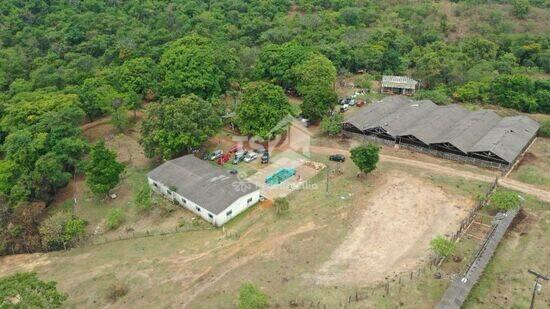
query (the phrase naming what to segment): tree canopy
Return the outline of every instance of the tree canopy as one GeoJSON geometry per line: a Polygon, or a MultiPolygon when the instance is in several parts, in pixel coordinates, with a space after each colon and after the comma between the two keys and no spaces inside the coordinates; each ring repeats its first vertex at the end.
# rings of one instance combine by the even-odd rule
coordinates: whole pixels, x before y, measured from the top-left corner
{"type": "Polygon", "coordinates": [[[368,144],[356,147],[351,150],[351,159],[360,170],[362,172],[366,174],[374,170],[379,160],[379,146],[372,143],[368,143],[368,144]]]}
{"type": "Polygon", "coordinates": [[[6,277],[0,279],[0,299],[3,307],[24,308],[60,308],[67,298],[67,295],[58,291],[56,287],[56,281],[45,282],[39,279],[35,273],[16,273],[16,274],[6,277]]]}
{"type": "Polygon", "coordinates": [[[216,133],[221,126],[221,120],[219,115],[217,115],[212,104],[194,95],[187,95],[178,99],[168,98],[159,103],[153,103],[147,106],[143,122],[141,128],[141,138],[140,142],[144,149],[145,153],[148,157],[154,157],[159,156],[165,159],[170,159],[179,154],[190,151],[197,148],[210,137],[216,133]]]}
{"type": "Polygon", "coordinates": [[[124,169],[124,165],[116,161],[116,153],[106,148],[105,143],[101,141],[95,144],[91,149],[90,153],[90,157],[86,165],[86,181],[91,191],[95,194],[101,195],[106,194],[120,182],[120,175],[124,169]]]}
{"type": "Polygon", "coordinates": [[[248,84],[244,90],[242,100],[237,108],[235,121],[241,133],[250,136],[254,135],[263,138],[269,138],[278,132],[278,123],[288,115],[290,110],[290,104],[281,87],[265,82],[255,82],[248,84]]]}

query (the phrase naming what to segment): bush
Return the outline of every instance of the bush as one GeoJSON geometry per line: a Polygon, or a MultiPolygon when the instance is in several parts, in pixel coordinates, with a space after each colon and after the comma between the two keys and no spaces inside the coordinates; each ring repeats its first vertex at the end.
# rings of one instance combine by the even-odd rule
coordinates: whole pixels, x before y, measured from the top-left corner
{"type": "Polygon", "coordinates": [[[111,210],[107,216],[106,221],[107,227],[110,229],[115,229],[119,227],[124,221],[124,214],[122,210],[118,208],[111,210]]]}
{"type": "Polygon", "coordinates": [[[550,137],[550,121],[543,121],[540,125],[539,133],[538,135],[542,137],[550,137]]]}
{"type": "Polygon", "coordinates": [[[137,192],[134,198],[134,203],[140,211],[149,211],[151,208],[153,203],[152,202],[152,191],[148,184],[143,184],[141,188],[137,192]]]}
{"type": "Polygon", "coordinates": [[[496,210],[501,211],[507,211],[515,208],[519,206],[520,202],[520,198],[518,194],[512,191],[507,190],[497,189],[491,196],[489,200],[489,207],[496,210]]]}
{"type": "Polygon", "coordinates": [[[289,201],[285,198],[276,198],[273,205],[276,211],[277,216],[282,216],[288,213],[290,208],[290,206],[289,201]]]}
{"type": "Polygon", "coordinates": [[[114,302],[118,300],[120,298],[124,296],[128,293],[128,289],[126,285],[122,282],[118,281],[110,285],[107,297],[112,301],[114,302]]]}
{"type": "Polygon", "coordinates": [[[443,87],[438,87],[438,88],[431,90],[423,89],[418,91],[416,95],[415,94],[415,98],[420,100],[423,99],[431,100],[432,101],[438,105],[447,105],[451,103],[452,103],[451,99],[448,95],[446,89],[443,87]]]}
{"type": "Polygon", "coordinates": [[[447,239],[440,235],[438,236],[432,240],[430,244],[432,249],[438,256],[443,257],[447,257],[453,254],[455,250],[455,244],[451,241],[447,239]]]}
{"type": "Polygon", "coordinates": [[[245,283],[241,285],[239,290],[238,309],[261,309],[267,307],[267,296],[259,290],[256,286],[251,283],[245,283]]]}
{"type": "Polygon", "coordinates": [[[56,288],[56,281],[45,282],[39,279],[35,273],[17,273],[11,276],[0,279],[0,302],[2,308],[60,308],[65,300],[67,299],[67,295],[59,292],[56,288]]]}
{"type": "Polygon", "coordinates": [[[320,125],[320,129],[322,133],[327,135],[332,136],[336,135],[342,132],[342,123],[344,120],[344,118],[342,114],[335,114],[331,116],[325,116],[321,121],[320,125]]]}
{"type": "Polygon", "coordinates": [[[77,243],[85,234],[86,221],[78,218],[73,218],[68,212],[57,212],[43,221],[39,228],[39,232],[42,238],[42,245],[45,250],[56,250],[65,249],[77,243]]]}

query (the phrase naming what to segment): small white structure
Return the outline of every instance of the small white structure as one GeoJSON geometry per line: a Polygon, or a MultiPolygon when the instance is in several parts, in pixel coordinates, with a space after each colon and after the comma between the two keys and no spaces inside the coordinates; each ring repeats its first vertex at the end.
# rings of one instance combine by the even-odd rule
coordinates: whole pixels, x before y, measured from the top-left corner
{"type": "Polygon", "coordinates": [[[192,155],[188,155],[168,161],[149,172],[147,176],[149,184],[155,192],[163,195],[198,215],[215,226],[221,226],[234,217],[259,201],[260,197],[259,187],[236,176],[221,168],[217,167],[206,161],[201,160],[192,155]]]}
{"type": "Polygon", "coordinates": [[[382,78],[381,87],[381,92],[396,94],[411,95],[415,93],[418,83],[417,81],[409,77],[403,76],[388,76],[384,75],[382,78]]]}

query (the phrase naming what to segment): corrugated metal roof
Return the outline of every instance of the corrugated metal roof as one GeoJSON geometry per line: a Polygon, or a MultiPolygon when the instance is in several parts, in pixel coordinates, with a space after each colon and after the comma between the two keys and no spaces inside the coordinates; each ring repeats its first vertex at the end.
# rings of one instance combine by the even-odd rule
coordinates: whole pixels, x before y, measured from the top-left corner
{"type": "Polygon", "coordinates": [[[412,126],[401,132],[401,136],[412,135],[427,145],[435,142],[439,136],[447,134],[457,122],[466,117],[470,112],[463,108],[457,105],[450,105],[448,106],[439,107],[434,110],[426,117],[412,126]]]}
{"type": "Polygon", "coordinates": [[[539,128],[539,124],[535,121],[525,116],[505,117],[495,126],[472,147],[471,146],[470,152],[482,152],[489,151],[500,157],[508,162],[513,162],[515,159],[527,145],[539,128]]]}
{"type": "Polygon", "coordinates": [[[148,173],[148,177],[169,187],[175,187],[178,194],[204,208],[210,212],[217,215],[222,212],[229,206],[239,198],[243,196],[259,189],[256,185],[240,179],[236,176],[221,168],[214,166],[208,162],[197,158],[192,155],[188,155],[168,161],[159,166],[148,173]]]}
{"type": "Polygon", "coordinates": [[[412,135],[427,145],[445,143],[450,143],[465,154],[473,152],[490,151],[508,162],[513,162],[523,149],[536,133],[540,125],[535,121],[525,116],[519,116],[502,118],[491,110],[468,111],[457,105],[443,106],[438,106],[429,100],[417,101],[401,96],[389,96],[365,108],[344,122],[352,124],[362,131],[379,127],[383,128],[387,133],[395,137],[412,135]]]}
{"type": "Polygon", "coordinates": [[[407,103],[403,104],[399,109],[376,122],[371,125],[371,128],[377,127],[381,127],[389,134],[393,136],[399,136],[403,135],[402,133],[412,126],[419,122],[437,108],[437,105],[428,100],[418,101],[409,100],[407,103]]]}
{"type": "Polygon", "coordinates": [[[469,152],[472,146],[476,144],[482,137],[486,135],[488,131],[498,123],[502,118],[495,113],[488,110],[482,110],[478,111],[472,112],[456,123],[439,137],[435,138],[433,143],[449,143],[465,153],[469,152]]]}
{"type": "Polygon", "coordinates": [[[409,77],[405,76],[390,76],[384,75],[382,78],[382,87],[395,88],[415,89],[415,88],[418,83],[417,81],[409,77]]]}

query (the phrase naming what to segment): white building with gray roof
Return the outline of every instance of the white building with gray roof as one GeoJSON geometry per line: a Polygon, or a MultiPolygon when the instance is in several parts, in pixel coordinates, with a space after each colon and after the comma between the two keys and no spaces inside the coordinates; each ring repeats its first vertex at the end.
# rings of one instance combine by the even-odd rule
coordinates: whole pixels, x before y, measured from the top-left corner
{"type": "Polygon", "coordinates": [[[192,155],[187,155],[166,162],[155,168],[147,174],[149,184],[154,191],[160,194],[200,216],[205,220],[216,226],[221,226],[234,217],[259,201],[260,197],[259,187],[236,176],[223,169],[192,155]]]}
{"type": "Polygon", "coordinates": [[[383,75],[381,83],[381,92],[406,95],[411,95],[415,93],[418,83],[417,81],[409,77],[405,76],[397,76],[383,75]]]}

